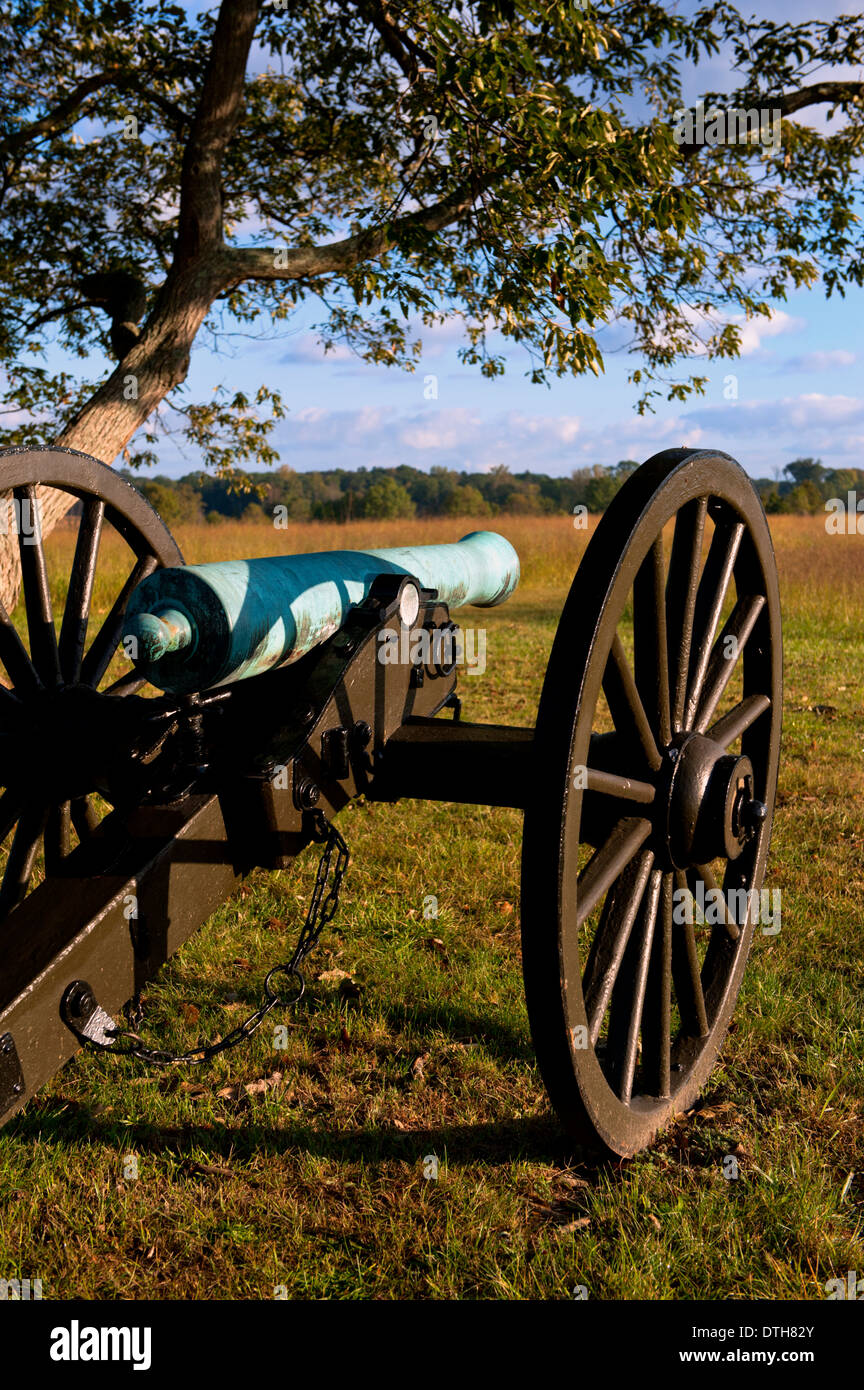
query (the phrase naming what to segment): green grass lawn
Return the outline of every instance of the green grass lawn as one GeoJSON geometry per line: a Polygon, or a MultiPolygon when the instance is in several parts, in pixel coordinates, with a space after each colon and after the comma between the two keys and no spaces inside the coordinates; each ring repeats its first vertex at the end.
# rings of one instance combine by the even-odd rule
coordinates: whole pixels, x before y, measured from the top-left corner
{"type": "MultiPolygon", "coordinates": [[[[137,1064],[79,1055],[0,1134],[0,1278],[41,1278],[45,1298],[271,1299],[276,1296],[360,1298],[571,1298],[580,1284],[591,1299],[824,1298],[825,1281],[864,1268],[864,1043],[862,899],[864,888],[864,537],[827,537],[820,518],[780,518],[774,528],[781,571],[786,639],[786,713],[779,803],[767,884],[783,890],[782,932],[757,936],[730,1035],[698,1109],[678,1119],[650,1151],[621,1164],[592,1160],[560,1136],[534,1065],[522,994],[519,935],[521,817],[514,811],[415,803],[352,806],[339,820],[353,854],[341,910],[311,961],[309,994],[288,1025],[285,1049],[266,1022],[249,1047],[208,1067],[151,1075],[137,1064]],[[738,1179],[723,1176],[728,1155],[737,1158],[738,1179]]],[[[315,853],[309,850],[292,873],[254,873],[149,988],[145,1032],[155,1041],[184,1046],[234,1025],[258,1002],[265,970],[288,954],[313,883],[315,853]]],[[[524,585],[507,605],[482,616],[488,632],[487,672],[461,681],[465,718],[531,725],[559,610],[586,538],[564,520],[498,520],[523,555],[524,585]]],[[[274,549],[269,528],[200,528],[179,537],[188,560],[274,549]]],[[[281,549],[369,543],[359,523],[354,533],[313,527],[280,537],[281,549]]],[[[395,523],[376,541],[456,539],[468,523],[395,523]]]]}

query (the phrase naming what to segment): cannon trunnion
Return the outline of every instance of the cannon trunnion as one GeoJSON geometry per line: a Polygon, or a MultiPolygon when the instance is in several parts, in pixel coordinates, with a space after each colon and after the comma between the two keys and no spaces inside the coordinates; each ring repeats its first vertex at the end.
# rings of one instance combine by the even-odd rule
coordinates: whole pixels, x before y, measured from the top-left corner
{"type": "Polygon", "coordinates": [[[80,454],[57,449],[0,454],[0,481],[11,517],[36,516],[35,527],[15,526],[22,570],[22,599],[11,615],[0,609],[0,829],[4,858],[0,888],[0,1123],[7,1121],[80,1045],[69,1017],[69,991],[89,997],[88,1015],[111,1019],[254,867],[284,868],[357,796],[392,802],[404,797],[516,807],[525,811],[522,875],[523,962],[529,1018],[540,1070],[558,1115],[572,1135],[620,1155],[640,1150],[705,1084],[731,1017],[751,942],[769,842],[779,755],[781,644],[776,574],[765,516],[746,475],[727,455],[678,449],[655,456],[625,484],[593,535],[562,613],[534,729],[461,722],[449,602],[498,603],[515,587],[519,564],[504,538],[479,532],[456,545],[338,555],[339,594],[328,591],[327,556],[275,558],[252,602],[249,577],[258,561],[185,568],[175,542],[141,496],[108,468],[80,454]],[[57,584],[38,527],[40,488],[64,489],[81,503],[68,584],[57,584]],[[89,621],[101,553],[128,550],[128,573],[101,624],[89,621]],[[221,602],[221,650],[208,649],[208,602],[195,606],[196,569],[221,602]]]}

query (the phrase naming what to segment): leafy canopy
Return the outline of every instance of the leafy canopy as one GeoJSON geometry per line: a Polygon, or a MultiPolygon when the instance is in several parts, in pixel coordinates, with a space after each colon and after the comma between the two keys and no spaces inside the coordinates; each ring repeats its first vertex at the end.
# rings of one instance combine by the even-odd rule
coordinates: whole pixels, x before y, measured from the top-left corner
{"type": "Polygon", "coordinates": [[[820,278],[828,294],[862,282],[864,259],[855,205],[864,83],[822,78],[825,68],[854,67],[864,61],[864,20],[859,16],[793,25],[745,19],[730,5],[711,4],[688,18],[653,0],[578,5],[569,0],[229,0],[197,16],[162,0],[17,0],[0,15],[0,62],[5,84],[0,124],[0,377],[5,389],[0,443],[91,443],[104,456],[150,461],[160,430],[178,430],[219,475],[276,458],[268,433],[284,409],[278,390],[263,383],[256,399],[218,390],[207,403],[191,402],[183,383],[198,330],[217,351],[238,331],[280,333],[301,304],[317,304],[317,328],[325,345],[346,342],[366,361],[413,370],[421,354],[423,329],[454,315],[464,323],[463,361],[491,377],[504,371],[505,359],[489,343],[493,328],[526,349],[525,368],[534,381],[603,370],[596,330],[617,319],[647,365],[632,372],[644,411],[659,392],[680,400],[707,381],[685,359],[736,354],[744,318],[769,314],[769,301],[820,278]],[[731,44],[737,84],[729,93],[706,93],[706,105],[782,110],[782,143],[693,147],[676,143],[672,130],[681,105],[681,70],[731,44]],[[839,114],[827,136],[791,119],[796,112],[827,103],[839,114]],[[51,370],[54,343],[82,359],[81,374],[51,370]]]}

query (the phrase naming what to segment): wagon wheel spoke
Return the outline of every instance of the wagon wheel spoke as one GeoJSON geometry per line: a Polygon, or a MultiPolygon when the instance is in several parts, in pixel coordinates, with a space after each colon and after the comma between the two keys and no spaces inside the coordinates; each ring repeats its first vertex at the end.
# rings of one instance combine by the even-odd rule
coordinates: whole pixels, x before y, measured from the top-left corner
{"type": "Polygon", "coordinates": [[[583,978],[583,988],[591,1046],[596,1045],[607,1008],[644,895],[654,858],[653,851],[645,850],[620,875],[607,896],[589,954],[583,978]]]}
{"type": "Polygon", "coordinates": [[[16,691],[31,692],[41,689],[42,683],[29,655],[4,606],[0,601],[0,659],[16,691]]]}
{"type": "Polygon", "coordinates": [[[672,972],[683,1032],[686,1036],[706,1037],[709,1030],[692,910],[692,896],[688,887],[686,874],[679,869],[675,875],[676,890],[691,897],[691,910],[683,923],[676,923],[673,916],[672,951],[672,972]]]}
{"type": "Polygon", "coordinates": [[[100,823],[99,817],[89,796],[72,799],[70,807],[70,813],[73,826],[81,841],[92,835],[100,823]]]}
{"type": "Polygon", "coordinates": [[[638,1057],[639,1040],[663,878],[661,870],[652,869],[647,890],[640,905],[637,928],[631,932],[621,969],[613,989],[607,1042],[610,1081],[622,1101],[627,1105],[631,1101],[638,1057]]]}
{"type": "Polygon", "coordinates": [[[729,526],[716,523],[697,594],[694,621],[694,641],[691,650],[689,684],[684,717],[684,728],[692,727],[700,701],[718,622],[724,606],[744,530],[744,523],[739,521],[729,526]]]}
{"type": "Polygon", "coordinates": [[[656,772],[661,766],[661,756],[638,690],[620,637],[616,632],[604,672],[602,685],[616,731],[629,743],[640,750],[649,768],[656,772]]]}
{"type": "Polygon", "coordinates": [[[715,644],[707,667],[702,695],[694,725],[695,732],[704,732],[720,701],[734,673],[740,655],[766,603],[765,595],[750,595],[741,597],[727,620],[715,644]]]}
{"type": "Polygon", "coordinates": [[[23,590],[30,643],[31,659],[44,684],[51,686],[59,686],[61,678],[59,658],[41,530],[35,488],[31,485],[13,488],[13,494],[21,509],[21,516],[26,503],[31,524],[30,529],[20,524],[18,538],[23,590]]]}
{"type": "Polygon", "coordinates": [[[634,817],[623,817],[616,823],[604,844],[597,849],[578,878],[576,889],[577,913],[577,925],[581,925],[608,891],[651,833],[651,824],[650,820],[634,817]]]}
{"type": "Polygon", "coordinates": [[[69,684],[78,681],[85,645],[99,548],[105,513],[105,503],[99,498],[87,498],[80,522],[67,599],[64,611],[59,641],[60,666],[65,679],[69,684]]]}
{"type": "Polygon", "coordinates": [[[61,871],[63,862],[70,854],[70,802],[66,801],[49,807],[44,835],[45,869],[46,875],[53,875],[61,871]]]}
{"type": "Polygon", "coordinates": [[[16,791],[7,788],[0,797],[0,845],[4,842],[12,829],[17,823],[22,813],[23,807],[23,799],[16,791]]]}
{"type": "Polygon", "coordinates": [[[726,749],[735,742],[764,714],[771,709],[772,701],[766,694],[754,694],[744,698],[727,714],[708,730],[708,736],[726,749]]]}
{"type": "Polygon", "coordinates": [[[657,921],[653,939],[642,1024],[642,1069],[644,1090],[650,1094],[663,1098],[671,1094],[671,1015],[673,924],[672,919],[673,897],[673,874],[667,871],[662,878],[657,921]]]}
{"type": "Polygon", "coordinates": [[[146,678],[133,673],[129,673],[120,677],[102,692],[106,695],[125,696],[137,693],[147,682],[146,678]]]}
{"type": "Polygon", "coordinates": [[[634,581],[634,617],[635,683],[648,708],[650,728],[662,748],[671,741],[670,689],[665,596],[665,569],[662,533],[653,544],[634,581]]]}
{"type": "Polygon", "coordinates": [[[585,784],[588,790],[617,799],[637,802],[643,804],[649,804],[654,801],[656,793],[655,788],[652,784],[589,767],[587,766],[585,784]]]}
{"type": "Polygon", "coordinates": [[[140,582],[157,568],[158,561],[153,555],[147,555],[140,558],[127,578],[111,610],[99,630],[82,662],[80,679],[85,684],[97,687],[103,678],[120,640],[127,602],[132,592],[140,582]]]}
{"type": "Polygon", "coordinates": [[[705,900],[711,893],[713,902],[720,913],[720,925],[732,941],[736,941],[740,935],[740,928],[729,911],[725,895],[719,886],[711,865],[704,864],[694,866],[693,874],[696,881],[701,880],[704,886],[705,900]]]}
{"type": "Polygon", "coordinates": [[[688,674],[708,498],[701,497],[684,505],[677,514],[675,524],[666,589],[666,613],[667,639],[671,660],[671,724],[674,732],[679,732],[683,726],[688,674]]]}
{"type": "Polygon", "coordinates": [[[23,811],[17,826],[0,887],[0,918],[4,917],[26,894],[32,874],[47,816],[47,808],[30,806],[23,811]]]}

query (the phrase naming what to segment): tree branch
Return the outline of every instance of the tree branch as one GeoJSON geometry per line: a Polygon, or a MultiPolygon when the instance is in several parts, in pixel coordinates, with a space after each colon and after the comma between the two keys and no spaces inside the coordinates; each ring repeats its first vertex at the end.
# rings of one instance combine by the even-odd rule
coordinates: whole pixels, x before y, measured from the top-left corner
{"type": "Polygon", "coordinates": [[[417,79],[418,71],[416,53],[408,38],[397,27],[380,0],[357,0],[356,7],[360,15],[373,26],[381,39],[386,50],[394,60],[411,84],[417,79]]]}
{"type": "Polygon", "coordinates": [[[828,80],[803,87],[794,92],[784,94],[769,101],[781,110],[782,115],[789,115],[806,107],[827,103],[838,104],[864,97],[864,82],[856,81],[834,81],[828,80]]]}
{"type": "MultiPolygon", "coordinates": [[[[779,110],[782,116],[788,116],[798,111],[812,106],[829,103],[836,105],[864,98],[864,82],[828,80],[803,87],[793,92],[751,99],[757,103],[756,109],[763,105],[766,110],[779,110]]],[[[679,148],[686,158],[706,148],[704,144],[685,142],[679,148]]],[[[741,109],[730,102],[726,110],[741,109]]]]}
{"type": "Polygon", "coordinates": [[[402,235],[413,230],[435,233],[457,220],[470,210],[483,188],[475,184],[470,188],[462,187],[435,205],[406,215],[390,223],[366,229],[345,239],[326,245],[285,249],[278,253],[272,248],[230,248],[220,257],[227,276],[226,289],[247,280],[280,281],[343,272],[365,260],[378,258],[395,245],[402,235]]]}
{"type": "Polygon", "coordinates": [[[55,132],[70,116],[74,115],[88,96],[108,86],[113,86],[118,90],[129,89],[133,90],[161,109],[178,126],[189,124],[189,116],[178,104],[154,90],[144,79],[150,74],[124,74],[118,70],[92,74],[81,82],[55,107],[43,116],[0,140],[0,159],[7,159],[18,150],[41,135],[55,132]]]}
{"type": "Polygon", "coordinates": [[[221,159],[237,125],[242,104],[247,61],[258,17],[259,0],[222,0],[215,28],[212,45],[190,134],[184,152],[181,176],[178,238],[174,265],[176,269],[221,246],[223,233],[221,178],[221,159]]]}
{"type": "Polygon", "coordinates": [[[118,72],[109,71],[93,74],[81,82],[55,107],[43,116],[0,140],[0,157],[7,157],[40,135],[51,132],[74,112],[88,96],[99,90],[116,82],[118,78],[118,72]]]}

